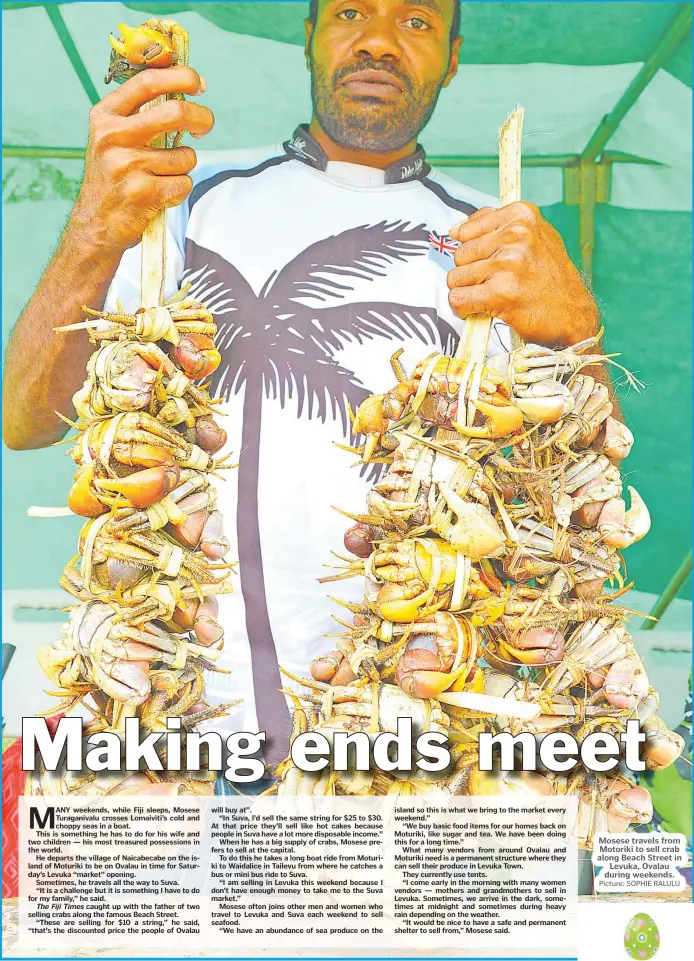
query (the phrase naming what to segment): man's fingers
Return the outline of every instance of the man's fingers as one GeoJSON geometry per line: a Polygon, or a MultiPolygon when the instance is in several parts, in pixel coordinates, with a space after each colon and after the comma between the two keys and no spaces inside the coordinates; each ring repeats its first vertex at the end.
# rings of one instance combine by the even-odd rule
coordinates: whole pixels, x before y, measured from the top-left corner
{"type": "Polygon", "coordinates": [[[472,314],[478,313],[493,314],[494,312],[491,306],[491,292],[485,283],[472,286],[455,287],[449,291],[449,304],[451,308],[459,317],[464,319],[472,314]]]}
{"type": "Polygon", "coordinates": [[[131,171],[130,176],[123,181],[121,191],[124,202],[128,207],[149,210],[153,213],[165,207],[175,206],[183,202],[192,189],[192,179],[186,175],[156,176],[140,171],[131,171]]]}
{"type": "Polygon", "coordinates": [[[149,173],[159,176],[171,176],[187,174],[194,168],[197,160],[195,152],[192,148],[185,146],[172,149],[164,149],[144,148],[134,151],[134,166],[149,173]]]}
{"type": "Polygon", "coordinates": [[[506,217],[501,212],[506,209],[494,210],[490,208],[481,208],[468,218],[465,222],[455,225],[450,232],[451,238],[460,242],[465,243],[475,239],[499,227],[506,217]]]}
{"type": "Polygon", "coordinates": [[[498,228],[473,239],[469,240],[457,247],[454,253],[454,260],[457,267],[488,259],[497,251],[504,241],[504,233],[503,228],[498,228]]]}
{"type": "Polygon", "coordinates": [[[162,206],[169,207],[177,206],[183,202],[192,190],[193,182],[189,176],[181,175],[183,176],[173,176],[162,178],[158,178],[157,183],[162,202],[162,206]]]}
{"type": "Polygon", "coordinates": [[[96,106],[96,110],[124,116],[129,116],[136,112],[145,104],[163,95],[178,93],[194,96],[203,93],[205,89],[205,82],[196,71],[185,65],[159,69],[152,68],[144,70],[129,79],[116,90],[106,95],[96,106]]]}
{"type": "Polygon", "coordinates": [[[170,100],[129,118],[119,121],[113,139],[117,139],[122,145],[141,146],[149,144],[156,137],[161,134],[182,130],[197,136],[203,136],[211,130],[214,124],[214,116],[208,108],[189,102],[177,100],[170,100]]]}
{"type": "Polygon", "coordinates": [[[447,282],[449,289],[453,289],[457,287],[466,287],[484,283],[494,271],[494,266],[491,260],[481,260],[473,263],[455,267],[447,274],[447,282]]]}
{"type": "Polygon", "coordinates": [[[517,224],[529,227],[538,222],[541,218],[540,212],[535,205],[522,201],[517,201],[495,210],[490,208],[482,208],[469,217],[468,220],[451,228],[450,234],[452,238],[464,243],[481,236],[504,225],[517,224]]]}

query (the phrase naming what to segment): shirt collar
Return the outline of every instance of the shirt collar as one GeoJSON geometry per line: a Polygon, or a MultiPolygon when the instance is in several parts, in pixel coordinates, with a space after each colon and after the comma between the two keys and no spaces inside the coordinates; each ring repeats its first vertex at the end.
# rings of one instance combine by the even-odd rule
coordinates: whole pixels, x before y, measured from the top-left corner
{"type": "MultiPolygon", "coordinates": [[[[306,124],[301,124],[296,129],[291,139],[282,144],[287,155],[321,171],[325,171],[329,160],[322,148],[310,133],[306,124]]],[[[426,161],[424,149],[418,143],[415,151],[407,157],[388,166],[384,172],[384,184],[396,184],[421,179],[427,175],[431,169],[426,161]]]]}

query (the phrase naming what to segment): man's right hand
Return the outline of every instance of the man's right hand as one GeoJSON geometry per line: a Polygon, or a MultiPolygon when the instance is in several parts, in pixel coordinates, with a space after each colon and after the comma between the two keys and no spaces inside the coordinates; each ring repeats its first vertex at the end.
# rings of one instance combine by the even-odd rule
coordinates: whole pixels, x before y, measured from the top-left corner
{"type": "Polygon", "coordinates": [[[208,108],[188,101],[169,100],[140,113],[143,105],[165,94],[182,93],[191,97],[205,92],[205,82],[191,67],[177,66],[163,69],[147,69],[134,76],[92,108],[82,187],[70,219],[69,228],[103,250],[122,251],[138,243],[147,225],[161,208],[179,205],[192,190],[192,180],[188,175],[196,163],[196,151],[186,146],[166,150],[149,146],[159,134],[183,130],[199,138],[211,131],[215,117],[208,108]]]}
{"type": "Polygon", "coordinates": [[[52,328],[78,323],[83,317],[84,303],[98,310],[102,306],[125,249],[138,243],[147,225],[161,208],[179,205],[193,188],[189,174],[197,160],[191,147],[160,149],[149,146],[159,134],[183,130],[199,138],[211,130],[214,120],[211,110],[187,101],[169,100],[140,113],[141,106],[166,94],[181,93],[191,96],[204,92],[205,85],[196,72],[184,66],[143,70],[92,108],[83,182],[80,193],[60,242],[36,290],[11,333],[7,349],[3,383],[3,434],[6,444],[13,449],[37,448],[57,441],[66,431],[56,412],[73,418],[72,396],[84,379],[85,366],[93,349],[85,332],[56,336],[52,328]]]}

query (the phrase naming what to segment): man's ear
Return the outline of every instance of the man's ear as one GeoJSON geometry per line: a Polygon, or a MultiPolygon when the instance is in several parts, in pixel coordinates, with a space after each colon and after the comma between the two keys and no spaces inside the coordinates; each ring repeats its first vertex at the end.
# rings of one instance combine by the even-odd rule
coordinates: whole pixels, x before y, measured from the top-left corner
{"type": "Polygon", "coordinates": [[[310,57],[310,43],[313,31],[313,23],[308,19],[304,19],[305,33],[305,51],[304,49],[307,67],[310,73],[311,68],[310,57]]]}
{"type": "Polygon", "coordinates": [[[459,63],[459,55],[461,46],[463,42],[463,38],[460,36],[453,41],[451,49],[451,54],[448,71],[442,86],[448,86],[452,79],[456,75],[459,63]]]}

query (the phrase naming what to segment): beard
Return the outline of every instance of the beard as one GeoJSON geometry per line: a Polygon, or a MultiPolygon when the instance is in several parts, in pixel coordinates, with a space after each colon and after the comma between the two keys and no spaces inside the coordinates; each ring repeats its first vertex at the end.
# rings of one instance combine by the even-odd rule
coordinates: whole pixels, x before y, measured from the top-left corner
{"type": "Polygon", "coordinates": [[[355,63],[343,66],[330,77],[312,61],[311,66],[311,93],[314,115],[323,131],[340,147],[376,153],[386,153],[399,150],[415,140],[432,115],[443,84],[443,78],[415,88],[410,78],[386,61],[380,63],[364,57],[355,63]],[[394,75],[403,85],[404,91],[395,102],[377,97],[343,97],[337,92],[337,84],[355,70],[378,69],[394,75]]]}

